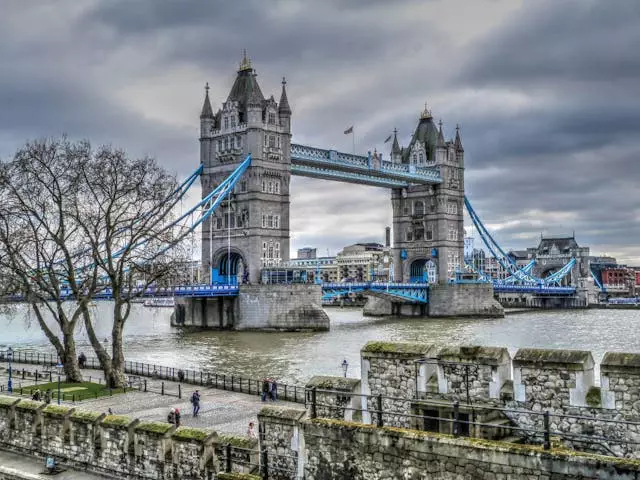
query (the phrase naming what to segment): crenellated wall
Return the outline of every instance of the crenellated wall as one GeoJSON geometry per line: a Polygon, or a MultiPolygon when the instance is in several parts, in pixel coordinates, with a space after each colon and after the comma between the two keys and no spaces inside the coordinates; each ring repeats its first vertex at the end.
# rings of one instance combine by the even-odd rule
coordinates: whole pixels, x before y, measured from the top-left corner
{"type": "Polygon", "coordinates": [[[0,449],[9,450],[31,455],[52,455],[65,464],[78,469],[101,473],[120,478],[146,478],[159,480],[196,479],[209,479],[229,465],[233,472],[247,473],[258,469],[257,440],[219,436],[214,432],[198,429],[182,427],[177,429],[169,423],[141,421],[124,416],[106,415],[94,412],[78,410],[65,406],[52,405],[0,395],[0,449]],[[230,452],[230,463],[225,458],[230,452]]]}

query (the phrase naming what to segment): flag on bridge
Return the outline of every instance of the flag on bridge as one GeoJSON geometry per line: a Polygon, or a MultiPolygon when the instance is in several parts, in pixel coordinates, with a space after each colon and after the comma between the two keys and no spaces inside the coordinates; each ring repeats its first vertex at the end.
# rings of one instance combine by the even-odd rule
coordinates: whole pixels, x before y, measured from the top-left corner
{"type": "Polygon", "coordinates": [[[385,143],[389,142],[392,138],[393,135],[389,135],[385,140],[384,143],[385,143]]]}
{"type": "Polygon", "coordinates": [[[344,135],[353,133],[353,127],[354,129],[353,125],[351,126],[344,131],[344,135]]]}

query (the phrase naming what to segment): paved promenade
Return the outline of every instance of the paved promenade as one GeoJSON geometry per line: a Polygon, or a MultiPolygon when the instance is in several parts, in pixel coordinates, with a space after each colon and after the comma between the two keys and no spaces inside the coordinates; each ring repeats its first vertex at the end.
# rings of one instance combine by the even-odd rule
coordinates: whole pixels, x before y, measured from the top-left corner
{"type": "MultiPolygon", "coordinates": [[[[148,392],[136,391],[73,403],[68,401],[62,403],[74,406],[79,409],[107,412],[110,407],[114,413],[147,420],[165,421],[171,407],[178,407],[182,414],[181,425],[212,429],[220,433],[224,433],[245,435],[249,422],[253,421],[257,426],[257,414],[264,405],[259,396],[187,384],[182,384],[182,399],[178,399],[178,382],[164,381],[166,395],[161,395],[162,381],[146,378],[148,392]],[[198,417],[191,416],[192,408],[189,399],[197,388],[201,394],[201,409],[198,417]]],[[[22,364],[14,364],[13,368],[14,372],[13,379],[14,393],[19,390],[20,385],[25,386],[34,385],[34,377],[26,376],[24,381],[16,372],[23,370],[34,372],[38,368],[34,365],[22,364]]],[[[102,372],[98,370],[84,369],[83,375],[87,381],[90,375],[93,382],[100,378],[104,382],[102,372]]],[[[0,383],[6,391],[8,373],[4,365],[0,371],[0,383]]],[[[275,403],[292,408],[304,409],[303,405],[295,403],[279,401],[275,403]]],[[[48,382],[48,378],[37,382],[42,383],[48,382]]],[[[53,376],[54,382],[58,376],[53,376]]]]}
{"type": "MultiPolygon", "coordinates": [[[[3,475],[7,478],[18,478],[28,480],[43,480],[52,478],[52,476],[44,473],[45,469],[45,463],[44,459],[0,450],[0,478],[4,478],[3,475]]],[[[95,474],[84,471],[79,471],[70,469],[55,475],[56,480],[103,480],[109,478],[115,478],[95,474]]]]}

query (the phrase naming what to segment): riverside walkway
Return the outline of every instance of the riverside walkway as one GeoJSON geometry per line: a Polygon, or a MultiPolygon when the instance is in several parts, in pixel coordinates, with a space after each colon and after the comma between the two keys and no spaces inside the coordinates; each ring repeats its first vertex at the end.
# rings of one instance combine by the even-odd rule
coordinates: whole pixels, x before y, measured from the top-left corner
{"type": "MultiPolygon", "coordinates": [[[[218,388],[209,384],[182,383],[158,378],[148,378],[144,375],[128,375],[137,379],[137,390],[74,402],[68,395],[61,403],[74,406],[79,409],[102,412],[107,412],[110,407],[113,413],[143,420],[166,421],[170,408],[179,408],[182,415],[181,425],[202,428],[211,429],[224,434],[245,435],[250,421],[257,425],[257,414],[262,407],[273,402],[262,402],[258,393],[258,388],[255,384],[250,395],[245,382],[243,391],[233,391],[228,381],[226,390],[222,388],[222,383],[218,381],[218,388]],[[201,408],[198,417],[192,417],[192,407],[189,400],[195,389],[201,392],[201,408]]],[[[35,375],[36,370],[45,377],[39,379],[37,384],[49,383],[49,374],[42,374],[42,366],[25,363],[15,362],[11,365],[13,369],[13,389],[15,395],[19,395],[20,387],[26,387],[36,384],[35,375]],[[24,380],[22,374],[25,370],[24,380]]],[[[102,370],[92,369],[82,369],[83,376],[86,381],[105,383],[102,370]]],[[[0,367],[0,383],[3,387],[2,394],[7,394],[6,388],[8,377],[6,364],[0,367]]],[[[277,404],[293,408],[304,409],[303,404],[277,400],[277,404]]],[[[235,378],[233,390],[238,390],[238,383],[235,378]]],[[[53,381],[57,381],[57,374],[51,374],[53,381]]],[[[304,399],[302,391],[299,396],[304,399]]]]}

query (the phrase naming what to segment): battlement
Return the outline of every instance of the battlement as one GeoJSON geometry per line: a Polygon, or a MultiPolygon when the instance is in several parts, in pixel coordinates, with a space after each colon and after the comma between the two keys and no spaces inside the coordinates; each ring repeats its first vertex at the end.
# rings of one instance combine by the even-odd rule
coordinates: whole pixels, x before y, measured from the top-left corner
{"type": "Polygon", "coordinates": [[[144,421],[123,416],[80,410],[69,406],[47,405],[43,403],[6,396],[0,396],[0,432],[2,436],[1,448],[33,455],[50,455],[73,467],[94,472],[126,477],[164,479],[199,478],[210,478],[229,467],[235,472],[249,473],[252,465],[257,465],[257,440],[219,435],[214,431],[183,427],[177,429],[169,423],[144,421]]]}

